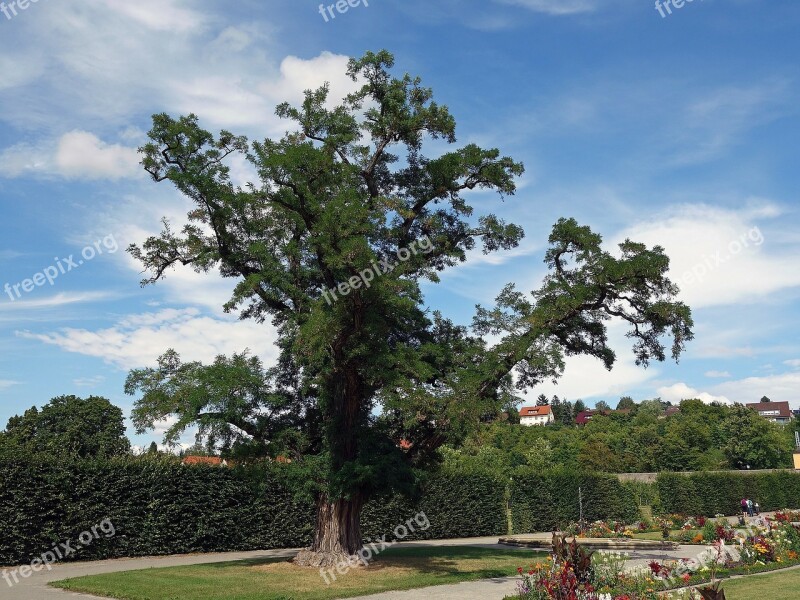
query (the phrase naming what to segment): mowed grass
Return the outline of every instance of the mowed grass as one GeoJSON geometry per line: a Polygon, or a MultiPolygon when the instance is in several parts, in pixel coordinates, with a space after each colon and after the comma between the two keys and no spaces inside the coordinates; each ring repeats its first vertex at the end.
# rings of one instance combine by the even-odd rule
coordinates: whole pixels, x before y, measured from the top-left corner
{"type": "Polygon", "coordinates": [[[546,554],[522,550],[507,550],[461,547],[424,547],[420,548],[391,548],[379,555],[368,568],[353,568],[327,585],[317,569],[298,568],[284,559],[234,562],[135,571],[70,579],[54,583],[56,588],[127,600],[324,600],[357,596],[392,590],[401,590],[495,577],[516,576],[516,569],[542,559],[546,554]]]}
{"type": "Polygon", "coordinates": [[[800,570],[794,569],[787,571],[746,577],[728,581],[724,581],[723,586],[727,600],[751,600],[755,599],[772,600],[800,600],[800,570]]]}

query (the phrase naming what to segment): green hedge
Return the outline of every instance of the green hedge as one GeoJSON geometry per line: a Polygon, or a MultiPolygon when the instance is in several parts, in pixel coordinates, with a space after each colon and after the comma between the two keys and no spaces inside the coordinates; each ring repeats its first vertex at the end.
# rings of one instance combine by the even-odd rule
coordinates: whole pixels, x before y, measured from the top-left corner
{"type": "MultiPolygon", "coordinates": [[[[264,465],[231,469],[202,466],[185,467],[172,460],[131,459],[62,463],[51,458],[0,455],[0,565],[24,563],[61,542],[72,540],[107,518],[115,525],[116,535],[109,539],[102,538],[81,549],[78,559],[94,559],[199,552],[228,551],[304,546],[310,544],[315,513],[311,500],[302,495],[295,465],[264,465]]],[[[504,507],[505,484],[494,477],[477,473],[437,473],[422,480],[420,495],[414,499],[396,496],[374,498],[366,505],[361,519],[364,538],[393,538],[394,528],[423,511],[431,525],[425,530],[419,529],[403,539],[440,538],[505,534],[507,528],[504,507]]]]}
{"type": "Polygon", "coordinates": [[[520,471],[515,475],[511,487],[510,500],[514,533],[527,533],[539,531],[551,531],[578,520],[580,515],[579,488],[583,504],[583,515],[586,520],[610,519],[631,522],[639,518],[638,506],[633,495],[620,482],[616,476],[605,474],[589,474],[558,470],[548,472],[520,471]]]}
{"type": "Polygon", "coordinates": [[[375,538],[386,534],[388,539],[393,539],[393,529],[422,511],[429,521],[429,528],[406,535],[405,540],[424,539],[440,539],[502,535],[507,533],[507,518],[505,512],[505,482],[498,477],[483,473],[469,472],[439,472],[426,475],[422,482],[420,496],[413,501],[401,496],[379,497],[368,502],[362,514],[362,532],[365,538],[375,538]]]}
{"type": "Polygon", "coordinates": [[[788,471],[771,473],[714,472],[685,474],[671,473],[659,474],[656,485],[664,512],[694,515],[735,514],[741,510],[740,503],[742,498],[750,498],[758,502],[762,511],[771,511],[800,506],[800,473],[788,471]]]}
{"type": "MultiPolygon", "coordinates": [[[[110,518],[117,530],[114,538],[96,540],[73,558],[96,559],[165,554],[299,547],[309,544],[313,532],[314,506],[307,494],[305,472],[297,465],[263,465],[234,468],[180,465],[173,459],[131,458],[103,461],[64,462],[53,458],[0,454],[0,564],[22,564],[110,518]]],[[[708,515],[738,512],[741,497],[757,499],[763,511],[800,506],[800,474],[789,472],[753,474],[726,473],[660,474],[651,490],[621,484],[616,476],[557,470],[546,472],[519,470],[509,486],[507,480],[488,473],[443,471],[422,474],[418,496],[383,495],[367,502],[362,515],[362,531],[366,539],[393,538],[395,528],[423,511],[431,525],[405,536],[406,540],[504,535],[508,530],[507,504],[511,509],[514,533],[549,531],[579,519],[578,489],[582,492],[584,519],[611,519],[632,522],[639,518],[637,498],[658,498],[663,512],[708,515]]]]}
{"type": "Polygon", "coordinates": [[[91,461],[69,464],[39,457],[26,459],[0,457],[0,564],[24,563],[59,543],[73,540],[107,518],[114,524],[116,535],[109,539],[102,538],[83,548],[75,558],[91,559],[300,546],[308,542],[312,529],[312,512],[310,504],[296,499],[278,468],[230,469],[207,467],[185,467],[172,461],[135,460],[91,461]]]}

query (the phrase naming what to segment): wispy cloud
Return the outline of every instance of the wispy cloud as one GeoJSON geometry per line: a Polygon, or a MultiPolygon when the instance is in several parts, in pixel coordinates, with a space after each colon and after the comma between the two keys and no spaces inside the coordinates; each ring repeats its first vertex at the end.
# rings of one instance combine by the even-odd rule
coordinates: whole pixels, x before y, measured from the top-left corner
{"type": "Polygon", "coordinates": [[[99,358],[122,369],[130,369],[154,365],[159,355],[170,348],[176,349],[186,360],[212,361],[218,355],[244,351],[248,348],[268,362],[274,361],[277,357],[277,351],[274,343],[277,337],[272,327],[251,321],[241,321],[218,319],[202,315],[197,308],[167,309],[156,312],[131,315],[120,320],[113,327],[95,330],[72,328],[63,328],[56,332],[40,334],[27,331],[17,331],[16,335],[24,339],[35,340],[59,347],[65,351],[99,358]]]}
{"type": "Polygon", "coordinates": [[[22,383],[21,382],[10,380],[1,380],[0,378],[0,391],[2,391],[16,385],[20,385],[22,383]]]}
{"type": "Polygon", "coordinates": [[[592,12],[598,9],[602,3],[600,0],[494,0],[496,3],[501,4],[519,6],[535,12],[553,15],[569,15],[581,13],[592,12]]]}
{"type": "Polygon", "coordinates": [[[79,378],[73,379],[73,384],[78,387],[93,388],[97,387],[105,381],[105,376],[94,376],[90,377],[79,378]]]}
{"type": "Polygon", "coordinates": [[[726,371],[713,370],[705,372],[705,376],[709,378],[730,378],[731,376],[730,372],[726,371]]]}
{"type": "Polygon", "coordinates": [[[118,294],[105,291],[87,291],[85,292],[70,292],[60,293],[46,298],[30,300],[18,300],[13,302],[9,301],[5,297],[5,302],[0,301],[0,311],[17,311],[21,312],[29,310],[38,309],[59,307],[74,304],[95,302],[108,300],[118,297],[118,294]]]}

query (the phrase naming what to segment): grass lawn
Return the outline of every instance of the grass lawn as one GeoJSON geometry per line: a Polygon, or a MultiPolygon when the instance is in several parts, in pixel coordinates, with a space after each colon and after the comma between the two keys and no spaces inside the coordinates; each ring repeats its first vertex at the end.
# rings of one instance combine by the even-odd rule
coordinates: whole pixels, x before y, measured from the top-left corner
{"type": "Polygon", "coordinates": [[[724,581],[723,586],[727,600],[751,600],[759,598],[773,600],[798,600],[800,596],[800,569],[747,577],[730,581],[724,581]]]}
{"type": "Polygon", "coordinates": [[[363,595],[391,590],[399,590],[495,577],[515,576],[518,566],[525,566],[547,554],[518,550],[501,550],[465,547],[388,548],[374,560],[368,569],[354,568],[327,585],[318,570],[297,568],[284,559],[269,561],[247,561],[145,570],[70,579],[52,584],[62,589],[127,600],[325,600],[363,595]]]}

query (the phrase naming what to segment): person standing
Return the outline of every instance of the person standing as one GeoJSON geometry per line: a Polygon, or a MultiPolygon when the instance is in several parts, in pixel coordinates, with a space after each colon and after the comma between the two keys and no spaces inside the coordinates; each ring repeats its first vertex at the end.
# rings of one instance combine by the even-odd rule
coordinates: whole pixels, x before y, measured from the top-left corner
{"type": "Polygon", "coordinates": [[[754,507],[755,515],[758,516],[760,515],[760,507],[758,502],[756,500],[754,503],[754,507]]]}
{"type": "Polygon", "coordinates": [[[754,516],[753,505],[753,500],[748,498],[747,501],[747,511],[749,516],[752,517],[754,516]]]}
{"type": "Polygon", "coordinates": [[[741,503],[742,516],[747,516],[747,499],[743,498],[742,498],[741,503]]]}

